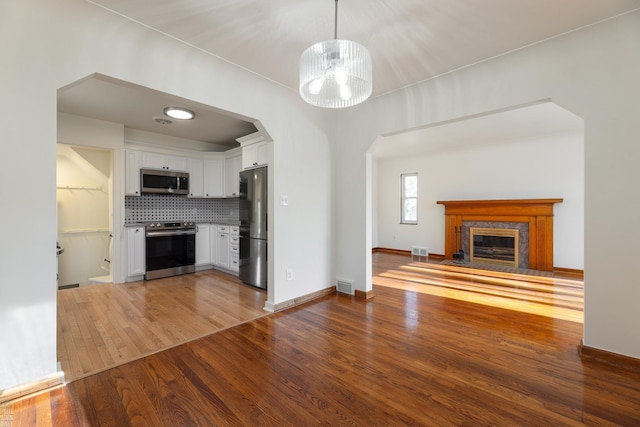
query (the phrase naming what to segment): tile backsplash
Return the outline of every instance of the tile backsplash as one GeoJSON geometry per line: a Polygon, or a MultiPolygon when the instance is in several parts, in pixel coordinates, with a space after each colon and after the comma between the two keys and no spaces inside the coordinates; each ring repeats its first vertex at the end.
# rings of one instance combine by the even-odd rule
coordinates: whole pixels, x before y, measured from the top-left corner
{"type": "Polygon", "coordinates": [[[238,198],[222,199],[194,199],[185,197],[166,195],[153,195],[149,194],[140,196],[125,196],[125,224],[143,223],[154,221],[187,221],[202,222],[235,221],[239,220],[239,202],[238,198]]]}

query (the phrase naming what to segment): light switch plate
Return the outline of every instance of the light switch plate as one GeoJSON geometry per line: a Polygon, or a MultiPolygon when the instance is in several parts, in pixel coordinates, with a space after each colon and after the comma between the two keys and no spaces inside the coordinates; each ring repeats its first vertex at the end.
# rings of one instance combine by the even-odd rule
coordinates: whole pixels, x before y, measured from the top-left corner
{"type": "Polygon", "coordinates": [[[281,195],[280,198],[280,206],[287,206],[289,205],[288,196],[286,195],[281,195]]]}

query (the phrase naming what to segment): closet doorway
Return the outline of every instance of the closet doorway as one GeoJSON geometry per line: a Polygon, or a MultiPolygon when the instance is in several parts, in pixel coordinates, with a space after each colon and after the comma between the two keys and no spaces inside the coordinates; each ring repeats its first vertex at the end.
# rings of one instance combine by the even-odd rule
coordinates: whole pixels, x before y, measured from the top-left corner
{"type": "Polygon", "coordinates": [[[58,143],[57,148],[57,229],[58,245],[63,251],[58,257],[58,289],[113,282],[111,271],[112,220],[113,156],[111,150],[88,147],[75,146],[58,143]]]}

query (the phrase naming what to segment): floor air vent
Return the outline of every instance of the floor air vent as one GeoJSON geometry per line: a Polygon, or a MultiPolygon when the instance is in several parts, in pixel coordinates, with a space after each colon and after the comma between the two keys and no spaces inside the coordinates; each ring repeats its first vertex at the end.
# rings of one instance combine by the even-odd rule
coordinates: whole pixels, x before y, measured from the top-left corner
{"type": "Polygon", "coordinates": [[[354,282],[350,280],[344,279],[337,279],[337,283],[336,287],[337,291],[343,293],[353,295],[354,293],[354,282]]]}

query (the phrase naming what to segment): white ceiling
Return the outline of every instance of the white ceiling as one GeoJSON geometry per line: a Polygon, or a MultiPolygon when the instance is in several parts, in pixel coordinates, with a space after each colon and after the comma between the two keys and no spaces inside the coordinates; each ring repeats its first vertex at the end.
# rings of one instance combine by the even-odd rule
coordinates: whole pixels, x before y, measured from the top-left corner
{"type": "MultiPolygon", "coordinates": [[[[338,7],[338,37],[359,42],[370,50],[373,64],[373,97],[567,32],[629,11],[640,7],[639,0],[341,0],[338,7]]],[[[299,57],[306,48],[317,42],[334,38],[334,0],[89,0],[96,4],[163,32],[297,91],[299,57]]]]}
{"type": "MultiPolygon", "coordinates": [[[[236,138],[256,132],[255,120],[181,98],[100,75],[95,75],[58,90],[58,111],[71,114],[124,124],[126,128],[140,130],[203,143],[203,151],[223,151],[239,146],[236,138]],[[163,114],[164,107],[185,107],[195,112],[195,119],[184,121],[171,119],[163,114]],[[169,119],[171,124],[161,124],[153,118],[169,119]]],[[[192,144],[188,148],[197,149],[192,144]]]]}
{"type": "Polygon", "coordinates": [[[533,139],[555,134],[567,134],[582,136],[584,131],[584,120],[550,101],[538,104],[494,113],[409,131],[385,137],[380,140],[372,151],[374,158],[393,158],[431,154],[458,150],[476,146],[483,146],[508,143],[516,143],[525,139],[533,139]]]}
{"type": "MultiPolygon", "coordinates": [[[[338,37],[359,42],[370,50],[373,62],[374,96],[416,83],[639,8],[640,0],[342,0],[339,4],[338,37]]],[[[167,34],[298,92],[298,57],[311,44],[334,37],[334,0],[87,0],[92,3],[167,34]]],[[[97,76],[59,90],[58,111],[122,123],[131,128],[210,143],[212,152],[239,145],[233,140],[256,130],[252,124],[255,120],[107,78],[97,76]],[[190,107],[204,120],[161,126],[151,120],[169,103],[190,107]]]]}

